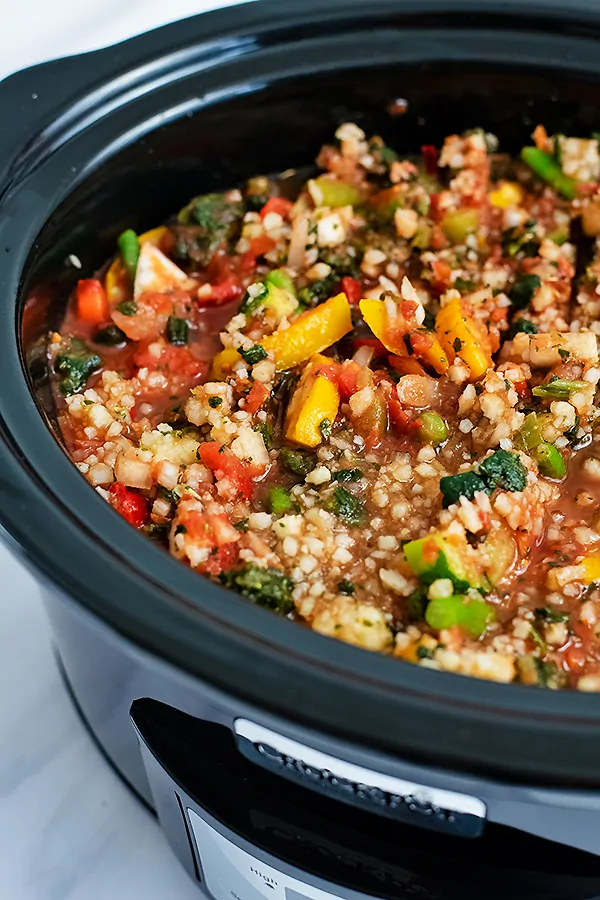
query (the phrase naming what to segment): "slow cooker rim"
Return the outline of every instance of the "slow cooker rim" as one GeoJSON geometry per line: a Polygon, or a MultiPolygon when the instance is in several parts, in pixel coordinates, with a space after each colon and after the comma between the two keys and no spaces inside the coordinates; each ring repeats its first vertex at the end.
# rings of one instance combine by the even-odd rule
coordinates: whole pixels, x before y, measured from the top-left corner
{"type": "MultiPolygon", "coordinates": [[[[492,698],[493,715],[497,717],[526,717],[535,712],[539,718],[565,725],[596,724],[600,719],[600,708],[595,708],[594,698],[583,695],[541,694],[519,686],[490,684],[445,673],[430,672],[390,659],[375,657],[356,649],[311,633],[251,606],[228,592],[206,583],[205,592],[208,596],[214,592],[218,602],[228,602],[238,618],[235,623],[237,630],[258,643],[271,645],[271,653],[276,648],[280,653],[295,645],[300,655],[315,648],[307,657],[318,655],[317,648],[331,661],[339,657],[339,678],[347,678],[349,670],[355,676],[360,673],[377,686],[399,690],[404,689],[457,706],[471,707],[481,712],[486,702],[492,698]],[[250,634],[253,629],[236,626],[245,620],[256,625],[256,633],[250,634]]],[[[158,555],[160,551],[118,519],[107,507],[100,512],[104,504],[96,497],[98,516],[110,517],[110,526],[120,546],[133,547],[136,554],[142,554],[142,547],[158,555]]],[[[20,450],[14,447],[5,427],[0,455],[11,458],[16,483],[40,498],[44,492],[34,475],[19,458],[20,450]]],[[[62,470],[69,479],[80,482],[79,486],[89,492],[88,488],[59,448],[35,410],[36,421],[52,444],[47,444],[49,457],[53,458],[56,471],[62,470]]],[[[10,531],[20,534],[21,541],[33,556],[39,555],[40,544],[24,531],[0,499],[0,511],[10,531]]],[[[427,6],[447,9],[452,6],[466,7],[472,5],[458,0],[457,4],[433,1],[427,6]]],[[[244,25],[243,11],[253,9],[255,3],[237,7],[236,27],[244,25]]],[[[179,573],[185,571],[178,563],[165,556],[164,563],[179,573]]],[[[56,509],[65,525],[71,516],[66,509],[57,504],[56,509]]],[[[43,66],[21,74],[29,78],[36,77],[43,66]]],[[[557,3],[550,0],[548,4],[535,2],[536,7],[558,7],[557,3]]],[[[231,619],[224,616],[219,623],[231,629],[231,619]]],[[[129,631],[128,637],[145,645],[144,640],[129,631]]],[[[324,8],[324,4],[316,0],[309,7],[324,8]]],[[[275,4],[261,1],[257,6],[268,8],[275,4]]],[[[574,6],[587,8],[589,4],[579,2],[574,6]]],[[[386,2],[377,6],[391,8],[391,4],[386,2]]],[[[152,33],[160,44],[159,31],[152,33]]],[[[196,575],[186,572],[186,577],[197,579],[196,575]]],[[[122,572],[123,563],[121,559],[117,567],[122,572]]],[[[227,10],[217,13],[222,19],[227,10]]],[[[4,325],[9,324],[4,310],[4,325]]],[[[153,644],[152,648],[156,653],[161,650],[153,644]]],[[[122,51],[127,47],[127,42],[120,46],[122,51]]],[[[96,51],[101,55],[112,51],[96,51]]],[[[175,580],[184,580],[181,573],[175,580]]],[[[113,626],[120,630],[119,625],[113,621],[113,626]]]]}

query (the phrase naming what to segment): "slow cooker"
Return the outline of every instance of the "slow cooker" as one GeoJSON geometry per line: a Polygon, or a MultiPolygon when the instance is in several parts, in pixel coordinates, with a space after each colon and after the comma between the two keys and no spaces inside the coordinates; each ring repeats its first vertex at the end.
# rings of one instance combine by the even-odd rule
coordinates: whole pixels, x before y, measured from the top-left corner
{"type": "Polygon", "coordinates": [[[0,515],[4,538],[32,567],[43,586],[59,660],[76,705],[109,760],[158,816],[168,840],[198,886],[217,900],[324,900],[328,897],[567,900],[600,897],[600,704],[595,696],[495,684],[422,669],[333,641],[251,605],[194,574],[129,527],[83,480],[59,444],[43,340],[58,321],[72,285],[104,262],[123,228],[147,229],[195,194],[232,185],[256,173],[307,165],[339,122],[354,119],[404,153],[476,124],[499,135],[504,148],[516,151],[539,120],[550,130],[584,135],[600,130],[600,6],[593,0],[489,0],[485,5],[467,0],[261,1],[177,23],[105,50],[42,65],[16,74],[0,84],[0,515]],[[406,115],[391,118],[388,105],[397,97],[409,101],[406,115]]]}

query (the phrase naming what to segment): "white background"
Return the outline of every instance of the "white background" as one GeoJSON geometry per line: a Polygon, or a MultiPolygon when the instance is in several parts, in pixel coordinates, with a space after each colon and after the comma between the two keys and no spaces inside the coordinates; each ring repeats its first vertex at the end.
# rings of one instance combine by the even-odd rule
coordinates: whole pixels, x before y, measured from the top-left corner
{"type": "MultiPolygon", "coordinates": [[[[202,896],[172,854],[151,814],[130,794],[100,754],[77,717],[60,680],[51,649],[50,634],[35,582],[0,544],[0,900],[197,900],[202,896]]],[[[216,7],[232,5],[233,0],[99,0],[0,0],[0,79],[15,70],[43,60],[104,46],[172,20],[216,7]]]]}

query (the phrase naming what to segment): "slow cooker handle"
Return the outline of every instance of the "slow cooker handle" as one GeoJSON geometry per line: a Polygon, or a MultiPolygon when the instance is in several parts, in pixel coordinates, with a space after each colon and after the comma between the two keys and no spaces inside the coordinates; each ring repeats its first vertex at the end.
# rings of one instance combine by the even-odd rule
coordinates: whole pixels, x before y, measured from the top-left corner
{"type": "Polygon", "coordinates": [[[34,160],[36,148],[41,151],[60,109],[68,108],[79,97],[111,73],[112,48],[44,63],[19,71],[0,82],[0,112],[2,116],[2,128],[0,132],[0,193],[4,194],[17,174],[23,174],[23,159],[34,160]]]}

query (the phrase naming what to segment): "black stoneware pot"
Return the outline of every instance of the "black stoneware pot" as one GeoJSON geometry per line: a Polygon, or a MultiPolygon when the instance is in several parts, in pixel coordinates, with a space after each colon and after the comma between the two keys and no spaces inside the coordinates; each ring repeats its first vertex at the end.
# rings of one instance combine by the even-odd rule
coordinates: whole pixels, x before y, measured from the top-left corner
{"type": "MultiPolygon", "coordinates": [[[[45,368],[35,343],[57,323],[70,289],[114,252],[116,236],[126,227],[150,228],[195,194],[236,184],[253,174],[309,164],[338,124],[349,119],[383,135],[400,153],[441,141],[446,134],[478,125],[499,135],[503,149],[517,150],[540,120],[552,132],[586,134],[600,130],[600,4],[595,2],[426,0],[260,1],[176,23],[108,49],[33,67],[0,83],[0,516],[7,541],[31,565],[44,587],[61,663],[81,710],[107,754],[143,797],[160,811],[167,831],[177,814],[161,807],[160,792],[137,747],[140,734],[145,754],[162,715],[163,757],[171,734],[203,721],[226,730],[224,756],[244,735],[232,724],[242,718],[354,764],[485,799],[488,821],[514,826],[503,805],[508,796],[534,810],[537,797],[561,795],[570,836],[561,838],[541,807],[520,821],[519,829],[600,854],[600,705],[596,695],[533,690],[430,671],[332,641],[258,608],[187,570],[120,519],[81,477],[59,444],[45,368]],[[385,110],[395,96],[409,100],[408,113],[392,119],[385,110]],[[71,253],[81,258],[81,272],[65,262],[71,253]]],[[[266,777],[256,762],[248,762],[253,778],[266,777]]],[[[177,764],[170,760],[170,776],[181,785],[177,764]]],[[[253,749],[266,743],[246,737],[253,749]]],[[[461,899],[477,895],[462,887],[461,899]]]]}

